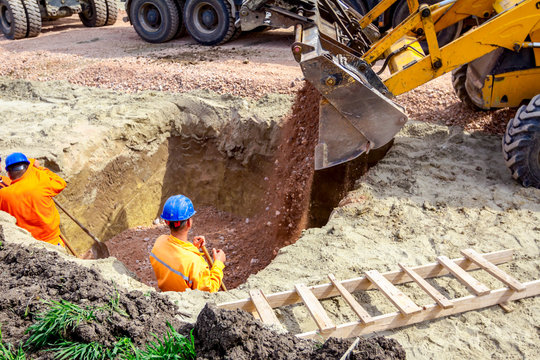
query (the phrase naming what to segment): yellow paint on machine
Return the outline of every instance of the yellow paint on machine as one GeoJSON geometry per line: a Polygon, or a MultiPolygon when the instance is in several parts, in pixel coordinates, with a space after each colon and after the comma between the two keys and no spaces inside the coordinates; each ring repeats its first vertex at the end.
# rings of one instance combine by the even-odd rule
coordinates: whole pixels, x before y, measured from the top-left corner
{"type": "Polygon", "coordinates": [[[500,13],[511,8],[515,6],[519,3],[523,1],[521,0],[499,0],[494,2],[493,6],[494,10],[498,13],[500,13]]]}
{"type": "Polygon", "coordinates": [[[396,54],[392,56],[388,64],[391,73],[394,73],[406,68],[421,60],[425,55],[421,46],[415,37],[405,36],[392,45],[385,53],[385,57],[388,57],[391,53],[396,52],[396,54]],[[403,48],[406,47],[403,51],[398,51],[403,48]]]}
{"type": "Polygon", "coordinates": [[[486,78],[483,90],[483,97],[486,108],[518,107],[525,101],[532,99],[539,92],[538,87],[538,80],[540,77],[540,68],[531,68],[533,69],[522,70],[495,75],[490,75],[486,78]]]}

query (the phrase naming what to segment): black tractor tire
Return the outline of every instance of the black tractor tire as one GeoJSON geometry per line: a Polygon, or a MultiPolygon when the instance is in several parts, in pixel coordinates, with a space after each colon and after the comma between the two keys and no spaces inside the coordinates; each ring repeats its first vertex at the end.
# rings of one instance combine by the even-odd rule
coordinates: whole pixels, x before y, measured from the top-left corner
{"type": "Polygon", "coordinates": [[[241,27],[237,27],[239,28],[235,28],[235,31],[233,35],[229,41],[233,41],[239,38],[240,36],[243,32],[241,29],[241,27]]]}
{"type": "Polygon", "coordinates": [[[344,0],[345,3],[350,6],[362,15],[364,15],[368,13],[368,10],[362,0],[344,0]]]}
{"type": "Polygon", "coordinates": [[[175,37],[182,25],[181,15],[177,6],[173,0],[133,0],[130,9],[130,16],[134,29],[143,40],[152,43],[161,43],[169,41],[175,37]]]}
{"type": "Polygon", "coordinates": [[[13,40],[25,38],[27,36],[28,30],[26,14],[22,0],[0,0],[0,29],[6,38],[13,40]]]}
{"type": "Polygon", "coordinates": [[[474,103],[467,91],[465,84],[466,82],[467,71],[468,65],[466,64],[457,68],[452,71],[452,83],[455,93],[462,103],[471,109],[478,111],[485,110],[474,103]]]}
{"type": "Polygon", "coordinates": [[[104,26],[108,26],[113,25],[116,23],[118,16],[118,6],[116,0],[104,0],[106,1],[107,9],[107,19],[104,26]]]}
{"type": "Polygon", "coordinates": [[[79,17],[82,23],[87,27],[100,27],[105,25],[107,21],[107,0],[86,0],[87,4],[86,7],[83,3],[83,12],[79,13],[79,17]]]}
{"type": "Polygon", "coordinates": [[[510,170],[514,179],[518,180],[524,187],[531,187],[540,188],[540,95],[536,95],[527,106],[521,106],[517,112],[514,118],[509,121],[502,143],[503,155],[507,166],[510,170]]]}
{"type": "Polygon", "coordinates": [[[173,39],[177,39],[182,37],[186,35],[187,33],[186,27],[182,17],[183,9],[185,5],[185,1],[183,0],[179,0],[174,2],[177,6],[177,8],[179,16],[179,26],[177,31],[173,39]]]}
{"type": "Polygon", "coordinates": [[[42,23],[41,15],[39,7],[37,0],[22,0],[23,4],[25,8],[27,20],[27,36],[28,38],[37,36],[41,33],[42,23]]]}
{"type": "Polygon", "coordinates": [[[234,15],[228,0],[187,0],[184,9],[184,20],[188,33],[192,36],[194,40],[203,45],[209,46],[222,44],[228,41],[234,36],[236,31],[234,15]]]}

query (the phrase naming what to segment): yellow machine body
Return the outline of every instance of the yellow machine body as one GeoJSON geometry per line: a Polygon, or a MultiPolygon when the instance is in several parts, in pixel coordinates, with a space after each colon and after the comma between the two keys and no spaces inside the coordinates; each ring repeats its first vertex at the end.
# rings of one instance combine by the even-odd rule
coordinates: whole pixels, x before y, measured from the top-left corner
{"type": "Polygon", "coordinates": [[[388,57],[391,53],[396,52],[396,55],[392,56],[388,64],[390,71],[394,73],[407,68],[411,66],[422,59],[425,55],[421,46],[415,37],[405,36],[390,47],[385,53],[385,57],[388,57]],[[406,49],[402,51],[398,51],[404,48],[406,49]]]}

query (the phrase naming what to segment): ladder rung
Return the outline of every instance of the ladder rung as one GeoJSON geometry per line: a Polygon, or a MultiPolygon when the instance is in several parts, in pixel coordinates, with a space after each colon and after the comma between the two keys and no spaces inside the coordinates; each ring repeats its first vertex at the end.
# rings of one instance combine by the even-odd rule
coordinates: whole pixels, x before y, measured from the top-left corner
{"type": "Polygon", "coordinates": [[[339,283],[333,274],[329,274],[328,277],[333,285],[334,285],[340,294],[353,310],[359,317],[363,323],[369,324],[373,322],[372,318],[369,314],[355,299],[350,292],[345,289],[341,283],[339,283]]]}
{"type": "Polygon", "coordinates": [[[315,296],[307,286],[303,284],[296,284],[295,287],[296,291],[301,298],[308,309],[319,329],[321,333],[327,332],[335,329],[336,327],[320,303],[315,296]]]}
{"type": "Polygon", "coordinates": [[[524,285],[510,275],[505,272],[492,263],[487,260],[482,256],[472,249],[466,249],[461,251],[461,252],[466,258],[475,263],[487,272],[505,284],[512,289],[518,291],[523,291],[526,289],[524,285]]]}
{"type": "Polygon", "coordinates": [[[253,289],[249,291],[250,297],[257,311],[262,322],[268,325],[274,325],[281,326],[280,322],[268,302],[262,291],[258,289],[253,289]]]}
{"type": "Polygon", "coordinates": [[[491,290],[479,281],[474,278],[463,269],[445,256],[438,256],[437,261],[443,266],[453,275],[464,285],[470,289],[475,295],[480,296],[484,295],[489,294],[491,290]]]}
{"type": "Polygon", "coordinates": [[[376,270],[370,270],[365,273],[367,278],[399,309],[401,313],[405,315],[409,315],[418,312],[423,309],[417,305],[408,297],[398,289],[376,270]]]}
{"type": "Polygon", "coordinates": [[[420,287],[442,307],[446,309],[454,306],[452,302],[437,290],[423,278],[417,273],[413,270],[400,263],[399,267],[413,279],[420,287]]]}

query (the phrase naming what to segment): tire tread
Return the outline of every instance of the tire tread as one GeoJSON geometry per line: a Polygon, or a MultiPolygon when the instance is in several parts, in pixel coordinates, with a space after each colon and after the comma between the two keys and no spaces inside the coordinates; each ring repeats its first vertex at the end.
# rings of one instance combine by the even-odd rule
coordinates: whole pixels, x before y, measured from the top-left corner
{"type": "Polygon", "coordinates": [[[476,105],[472,100],[469,95],[466,88],[465,84],[468,65],[466,64],[457,68],[452,71],[452,83],[455,93],[460,100],[464,104],[471,109],[476,110],[484,110],[476,105]]]}
{"type": "Polygon", "coordinates": [[[502,141],[502,149],[506,165],[510,169],[513,178],[520,182],[523,186],[540,188],[540,164],[538,159],[534,160],[535,151],[539,152],[536,156],[540,156],[540,105],[540,95],[536,95],[527,106],[520,107],[515,116],[508,122],[505,134],[502,141]]]}
{"type": "Polygon", "coordinates": [[[26,12],[27,24],[27,33],[26,37],[30,38],[38,36],[41,32],[42,24],[41,15],[39,7],[37,0],[21,0],[24,6],[26,12]]]}
{"type": "Polygon", "coordinates": [[[104,0],[106,1],[107,13],[107,17],[106,21],[104,25],[106,26],[110,26],[115,24],[117,20],[118,16],[118,6],[116,0],[104,0]]]}
{"type": "Polygon", "coordinates": [[[22,0],[4,0],[3,2],[8,5],[11,11],[13,19],[12,20],[12,30],[9,34],[4,34],[8,39],[13,40],[21,39],[26,37],[28,28],[27,23],[26,14],[22,0]]]}

